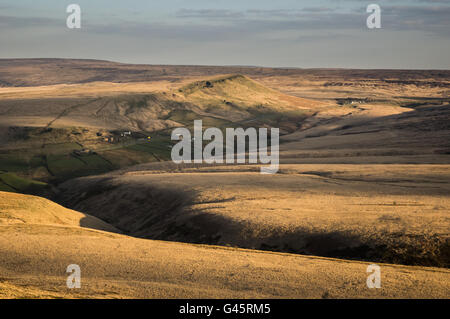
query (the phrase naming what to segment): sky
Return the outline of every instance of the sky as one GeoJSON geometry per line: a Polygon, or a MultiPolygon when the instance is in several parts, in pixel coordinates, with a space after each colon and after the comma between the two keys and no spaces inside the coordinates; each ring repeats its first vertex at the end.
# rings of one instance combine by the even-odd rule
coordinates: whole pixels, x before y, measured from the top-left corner
{"type": "Polygon", "coordinates": [[[83,58],[107,60],[128,63],[202,65],[233,65],[314,68],[385,68],[408,69],[450,69],[450,0],[269,0],[60,0],[0,0],[0,58],[83,58]],[[66,9],[69,4],[78,4],[81,8],[81,29],[69,29],[66,24],[67,16],[66,9]],[[381,29],[369,29],[366,24],[368,4],[377,3],[381,9],[381,29]]]}

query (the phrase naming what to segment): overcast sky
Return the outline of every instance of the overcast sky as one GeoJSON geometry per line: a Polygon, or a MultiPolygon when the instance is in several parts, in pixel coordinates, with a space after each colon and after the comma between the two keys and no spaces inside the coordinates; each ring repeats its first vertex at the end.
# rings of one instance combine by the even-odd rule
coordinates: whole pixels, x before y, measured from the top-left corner
{"type": "Polygon", "coordinates": [[[0,0],[0,58],[58,57],[69,58],[90,58],[132,63],[159,64],[230,65],[245,65],[306,68],[313,67],[439,69],[450,69],[450,0],[304,0],[114,0],[0,0]],[[80,4],[82,12],[82,28],[77,30],[68,29],[66,25],[66,7],[72,3],[80,4]],[[368,29],[366,25],[366,6],[372,3],[380,4],[382,29],[368,29]]]}

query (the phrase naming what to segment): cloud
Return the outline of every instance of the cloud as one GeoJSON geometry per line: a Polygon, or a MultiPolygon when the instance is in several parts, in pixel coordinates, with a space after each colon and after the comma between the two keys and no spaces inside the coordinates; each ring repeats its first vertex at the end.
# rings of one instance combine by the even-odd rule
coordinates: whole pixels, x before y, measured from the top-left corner
{"type": "Polygon", "coordinates": [[[449,4],[449,0],[416,0],[423,3],[444,3],[449,4]]]}
{"type": "MultiPolygon", "coordinates": [[[[368,15],[364,7],[346,7],[346,9],[321,6],[292,10],[279,9],[265,10],[254,9],[248,10],[202,9],[198,10],[190,9],[181,9],[175,12],[175,19],[168,19],[166,23],[125,21],[111,17],[106,23],[91,16],[89,20],[83,20],[83,31],[101,34],[116,34],[134,37],[145,36],[154,38],[175,39],[180,38],[203,42],[229,39],[234,37],[245,38],[257,35],[263,37],[265,33],[299,31],[339,31],[342,37],[345,31],[351,30],[358,31],[366,28],[365,22],[368,15]],[[190,19],[189,23],[185,23],[183,19],[190,19]]],[[[449,38],[450,17],[450,6],[438,4],[434,5],[387,5],[381,5],[382,11],[382,32],[397,31],[423,31],[449,38]]],[[[0,26],[5,30],[31,27],[36,28],[44,27],[65,28],[64,16],[59,19],[40,17],[7,16],[3,14],[0,18],[0,26]]],[[[434,2],[439,0],[427,0],[434,2]]]]}
{"type": "MultiPolygon", "coordinates": [[[[320,7],[298,10],[251,10],[241,11],[205,9],[199,10],[182,9],[176,12],[176,17],[182,19],[189,18],[193,19],[188,23],[181,23],[177,20],[164,23],[143,23],[118,21],[105,24],[84,24],[87,32],[106,34],[115,34],[134,37],[144,37],[158,39],[179,39],[196,42],[213,42],[238,39],[242,40],[255,37],[262,39],[269,34],[272,40],[275,34],[282,34],[286,40],[290,37],[294,40],[298,37],[298,33],[308,31],[313,32],[333,33],[337,37],[345,37],[346,32],[366,30],[366,19],[368,15],[364,8],[348,10],[339,10],[320,7]]],[[[445,37],[449,36],[449,26],[450,6],[434,6],[384,5],[382,9],[382,28],[379,32],[402,31],[412,31],[427,32],[445,37]]],[[[314,36],[305,36],[303,40],[317,41],[314,36]]]]}
{"type": "Polygon", "coordinates": [[[301,10],[301,11],[306,12],[315,13],[319,12],[320,13],[327,13],[335,11],[337,9],[333,8],[324,6],[320,7],[306,7],[301,10]]]}
{"type": "Polygon", "coordinates": [[[239,18],[244,17],[244,13],[239,11],[235,11],[222,9],[200,9],[202,10],[184,9],[184,8],[177,11],[176,16],[178,18],[209,18],[207,19],[216,18],[239,18]]]}
{"type": "MultiPolygon", "coordinates": [[[[15,29],[19,28],[40,27],[51,27],[61,25],[61,21],[65,21],[64,20],[42,17],[38,17],[34,16],[30,17],[6,16],[0,16],[0,27],[5,29],[10,28],[15,29]]],[[[64,22],[62,26],[65,26],[64,22]]]]}
{"type": "Polygon", "coordinates": [[[382,17],[384,27],[396,30],[407,30],[424,31],[447,37],[450,35],[448,31],[450,28],[450,6],[405,6],[398,5],[396,6],[382,6],[382,17]]]}
{"type": "Polygon", "coordinates": [[[287,10],[273,4],[272,9],[177,9],[158,19],[147,19],[145,11],[138,17],[112,10],[109,14],[89,13],[83,19],[81,33],[68,30],[65,23],[66,14],[50,18],[40,16],[26,17],[21,16],[23,11],[16,11],[17,16],[3,12],[0,18],[2,56],[47,56],[50,52],[52,56],[95,57],[117,60],[157,63],[247,64],[299,66],[396,66],[448,66],[449,40],[450,6],[434,0],[396,1],[379,0],[382,10],[382,30],[370,31],[366,26],[366,6],[368,2],[360,0],[343,0],[330,3],[329,8],[322,5],[287,10]]]}

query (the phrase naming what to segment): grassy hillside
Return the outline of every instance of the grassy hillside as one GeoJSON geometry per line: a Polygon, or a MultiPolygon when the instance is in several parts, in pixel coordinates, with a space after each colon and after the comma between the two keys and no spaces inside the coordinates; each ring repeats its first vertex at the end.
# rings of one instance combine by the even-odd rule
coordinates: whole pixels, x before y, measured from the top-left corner
{"type": "Polygon", "coordinates": [[[253,80],[243,75],[236,74],[225,76],[194,82],[182,87],[178,91],[181,93],[190,101],[198,104],[204,107],[211,107],[215,105],[219,107],[224,103],[228,105],[234,104],[244,109],[260,106],[264,106],[274,111],[285,110],[294,108],[298,110],[314,104],[314,102],[298,98],[289,97],[279,92],[264,86],[253,80]]]}
{"type": "Polygon", "coordinates": [[[41,198],[0,192],[0,253],[2,257],[0,272],[0,298],[7,298],[425,298],[447,298],[450,272],[444,269],[398,266],[381,264],[383,279],[381,289],[368,289],[366,285],[368,263],[241,249],[139,239],[117,234],[111,226],[91,216],[67,209],[41,198]],[[66,289],[67,276],[66,269],[69,264],[78,264],[81,269],[81,289],[66,289]]]}
{"type": "Polygon", "coordinates": [[[448,298],[450,280],[449,209],[450,71],[358,70],[309,70],[232,67],[156,66],[118,64],[106,61],[53,59],[0,60],[0,270],[0,297],[17,298],[27,297],[186,298],[224,297],[235,298],[380,298],[448,298]],[[170,132],[177,127],[190,127],[201,118],[205,127],[279,127],[281,135],[279,172],[274,175],[260,175],[260,165],[237,165],[175,164],[170,161],[170,132]],[[75,263],[82,267],[82,290],[66,289],[66,266],[75,263]],[[366,289],[367,264],[376,263],[382,267],[382,289],[366,289]],[[34,196],[24,196],[16,193],[42,194],[73,210],[34,196]]]}
{"type": "Polygon", "coordinates": [[[5,111],[0,117],[0,124],[7,122],[16,123],[24,120],[30,126],[3,126],[1,139],[3,143],[0,147],[0,170],[16,173],[24,177],[57,183],[75,177],[104,173],[116,169],[136,164],[170,160],[170,133],[173,128],[183,126],[191,128],[195,120],[203,120],[203,127],[279,127],[282,133],[294,132],[311,112],[308,108],[316,106],[314,102],[289,96],[268,88],[247,77],[240,75],[228,75],[197,82],[193,82],[176,90],[141,94],[118,94],[111,96],[54,98],[26,99],[26,90],[17,94],[16,99],[10,97],[0,100],[0,109],[5,111]],[[123,131],[133,131],[131,136],[123,137],[123,131]],[[79,155],[83,150],[90,150],[87,154],[79,155]],[[113,142],[107,139],[113,137],[113,142]]]}
{"type": "Polygon", "coordinates": [[[75,179],[60,185],[60,201],[71,208],[89,213],[109,222],[130,235],[145,238],[230,246],[380,262],[446,267],[450,266],[450,242],[447,232],[449,225],[447,218],[449,205],[448,194],[450,187],[448,183],[449,173],[446,165],[347,165],[325,164],[281,165],[279,174],[268,177],[259,173],[259,167],[249,166],[219,166],[198,165],[182,167],[161,163],[144,165],[104,176],[75,179]]]}
{"type": "Polygon", "coordinates": [[[0,226],[11,225],[56,225],[70,227],[77,227],[81,226],[89,228],[114,232],[118,232],[116,228],[102,221],[95,217],[80,213],[63,207],[46,199],[40,197],[20,194],[16,194],[0,191],[0,226]]]}
{"type": "Polygon", "coordinates": [[[201,110],[218,116],[222,118],[244,123],[250,119],[253,125],[262,125],[266,124],[289,130],[289,126],[283,124],[288,123],[295,124],[300,122],[308,116],[312,114],[312,110],[322,105],[322,103],[288,96],[274,90],[268,88],[243,75],[229,75],[196,82],[186,85],[179,89],[187,101],[201,108],[201,110]]]}
{"type": "Polygon", "coordinates": [[[50,191],[49,185],[45,183],[20,177],[12,173],[0,172],[0,191],[16,192],[20,193],[39,194],[44,194],[50,191]]]}
{"type": "Polygon", "coordinates": [[[392,81],[399,79],[417,82],[426,80],[436,83],[450,79],[450,71],[446,70],[385,70],[331,69],[317,69],[275,68],[228,66],[197,66],[167,65],[152,65],[117,63],[109,61],[88,59],[75,59],[37,58],[35,59],[0,59],[0,86],[11,87],[36,86],[57,84],[80,83],[89,83],[97,81],[118,82],[173,81],[179,81],[184,78],[201,77],[210,77],[225,74],[242,74],[253,77],[265,77],[270,79],[279,76],[299,79],[325,81],[331,85],[342,84],[343,80],[359,80],[363,81],[385,79],[392,81]]]}

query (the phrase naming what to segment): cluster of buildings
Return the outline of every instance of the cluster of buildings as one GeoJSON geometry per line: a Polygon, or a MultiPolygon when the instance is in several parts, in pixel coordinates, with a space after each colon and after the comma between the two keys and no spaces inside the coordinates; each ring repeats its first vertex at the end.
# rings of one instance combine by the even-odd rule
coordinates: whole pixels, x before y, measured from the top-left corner
{"type": "Polygon", "coordinates": [[[102,132],[98,132],[97,135],[103,139],[103,141],[110,143],[117,143],[124,139],[125,138],[133,136],[131,131],[120,131],[118,132],[105,132],[107,133],[102,132]]]}

